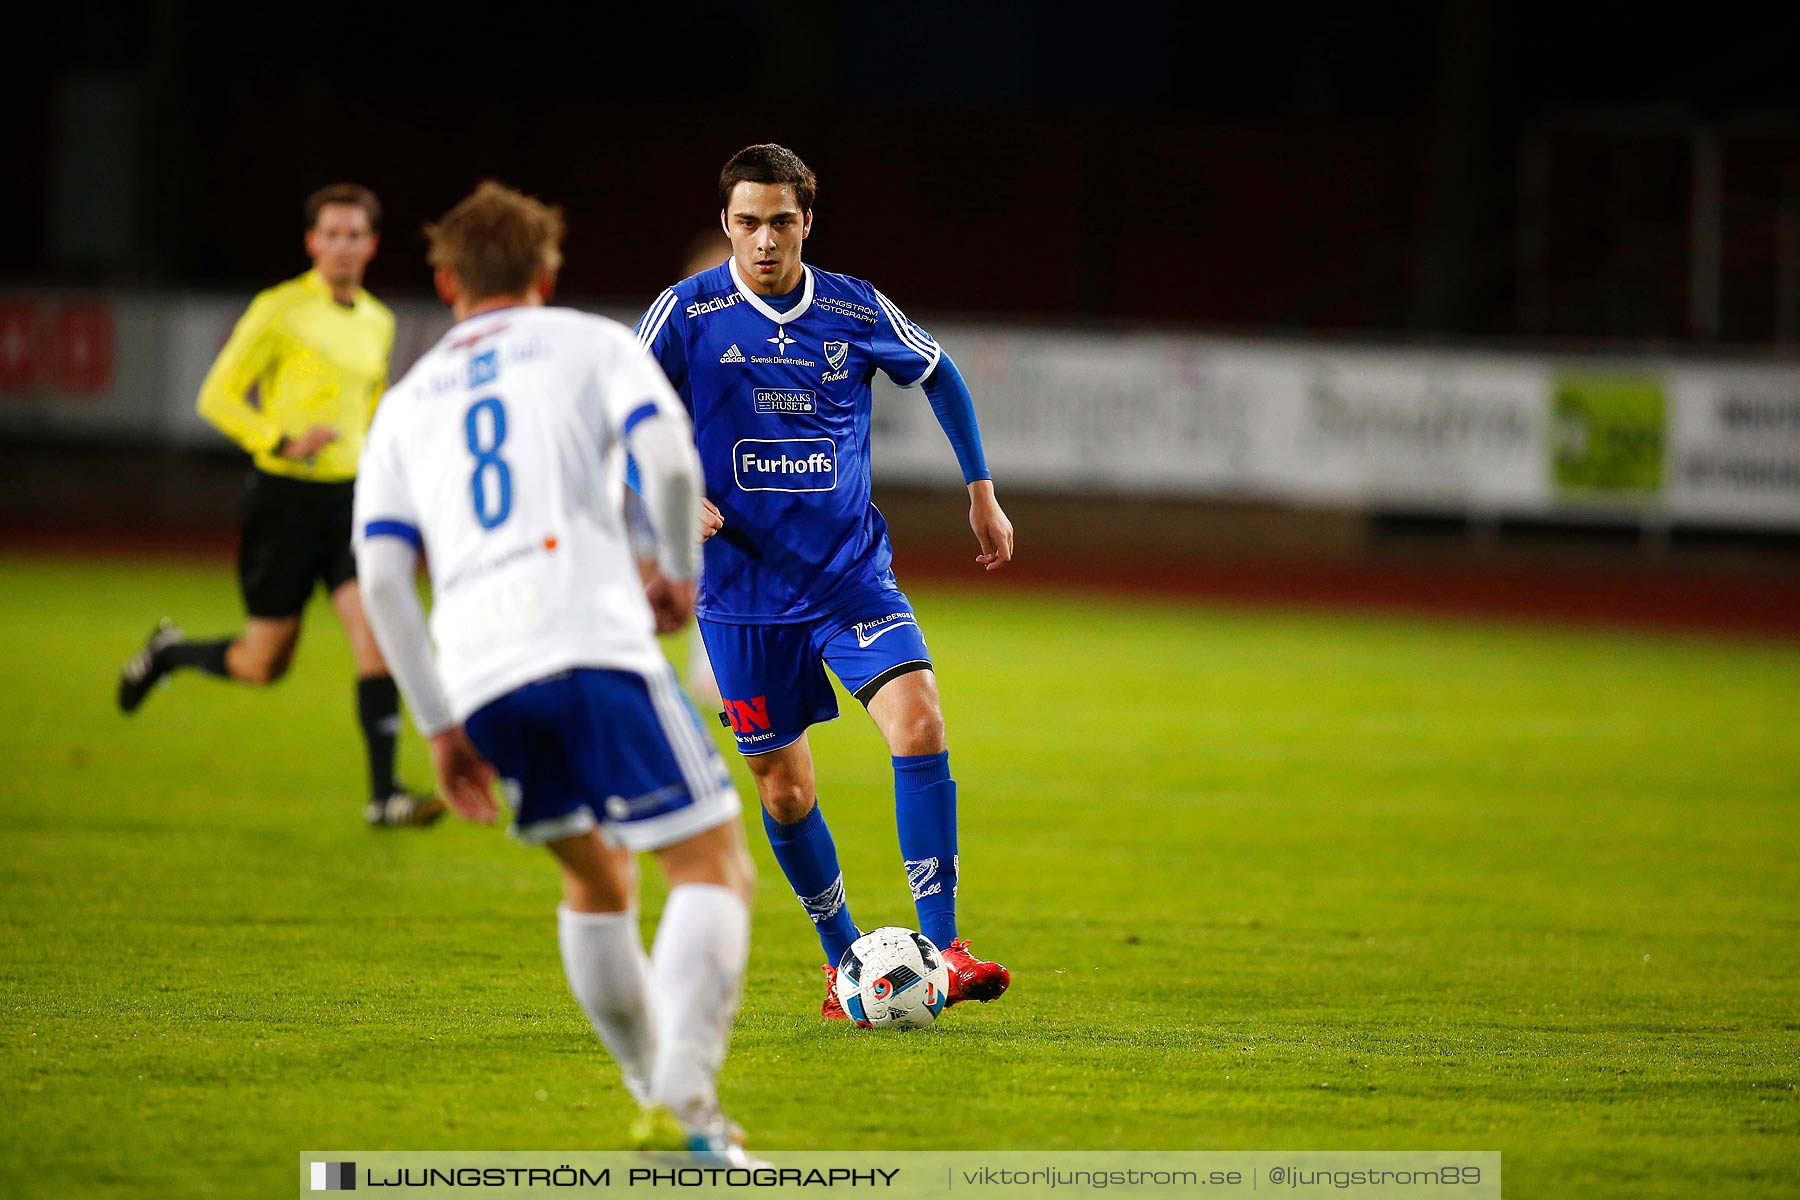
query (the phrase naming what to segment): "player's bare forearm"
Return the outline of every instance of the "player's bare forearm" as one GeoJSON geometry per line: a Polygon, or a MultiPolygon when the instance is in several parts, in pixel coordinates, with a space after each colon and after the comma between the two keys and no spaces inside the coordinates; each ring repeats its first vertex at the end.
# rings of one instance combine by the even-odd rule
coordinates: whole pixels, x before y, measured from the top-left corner
{"type": "Polygon", "coordinates": [[[692,616],[696,593],[695,582],[672,580],[659,569],[646,586],[646,597],[652,610],[657,632],[661,634],[673,633],[683,628],[692,616]]]}
{"type": "Polygon", "coordinates": [[[998,570],[1012,560],[1014,549],[1014,531],[1011,523],[997,501],[991,479],[980,479],[967,485],[971,501],[970,524],[982,551],[974,560],[988,571],[998,570]]]}
{"type": "Polygon", "coordinates": [[[282,439],[277,451],[282,457],[297,461],[311,458],[326,446],[338,440],[339,433],[329,425],[313,425],[296,437],[282,439]]]}
{"type": "Polygon", "coordinates": [[[469,740],[462,726],[457,724],[430,737],[430,749],[441,797],[464,819],[486,824],[492,824],[499,810],[493,796],[494,771],[469,740]]]}

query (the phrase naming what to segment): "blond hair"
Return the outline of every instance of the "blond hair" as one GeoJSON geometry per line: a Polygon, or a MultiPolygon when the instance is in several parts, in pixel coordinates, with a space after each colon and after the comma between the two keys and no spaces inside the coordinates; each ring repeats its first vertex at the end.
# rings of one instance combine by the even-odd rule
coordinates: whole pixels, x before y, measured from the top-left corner
{"type": "Polygon", "coordinates": [[[466,301],[477,302],[494,297],[523,294],[543,276],[559,270],[562,260],[560,244],[566,228],[562,210],[488,179],[437,221],[425,226],[430,266],[447,268],[455,278],[466,301]]]}

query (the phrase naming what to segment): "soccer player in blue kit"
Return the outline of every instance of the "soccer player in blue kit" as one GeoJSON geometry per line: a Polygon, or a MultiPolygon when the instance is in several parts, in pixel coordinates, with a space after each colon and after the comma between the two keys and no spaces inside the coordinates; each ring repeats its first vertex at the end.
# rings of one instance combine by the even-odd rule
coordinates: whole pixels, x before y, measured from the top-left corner
{"type": "Polygon", "coordinates": [[[665,371],[692,415],[708,490],[702,519],[706,558],[696,613],[730,725],[757,785],[774,855],[815,926],[826,956],[825,1019],[844,1019],[834,988],[836,963],[856,938],[834,842],[817,798],[807,728],[839,715],[827,665],[866,708],[892,753],[899,843],[921,930],[943,953],[950,977],[949,1004],[996,999],[1011,982],[1006,967],[976,958],[957,929],[957,798],[932,662],[911,602],[896,584],[885,521],[871,500],[871,380],[878,369],[904,389],[921,385],[959,460],[971,500],[970,521],[986,570],[1000,569],[1013,557],[1013,528],[994,496],[968,388],[932,338],[867,281],[805,266],[801,251],[812,226],[817,179],[793,151],[767,143],[743,148],[726,163],[719,180],[721,219],[732,246],[731,259],[662,291],[640,320],[637,336],[665,371]]]}

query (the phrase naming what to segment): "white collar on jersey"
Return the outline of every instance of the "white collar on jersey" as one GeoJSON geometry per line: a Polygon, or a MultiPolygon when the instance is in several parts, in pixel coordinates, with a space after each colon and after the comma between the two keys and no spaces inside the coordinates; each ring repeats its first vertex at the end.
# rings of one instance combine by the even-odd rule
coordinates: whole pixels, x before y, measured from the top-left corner
{"type": "Polygon", "coordinates": [[[814,291],[814,278],[810,268],[803,263],[803,290],[799,303],[785,313],[776,310],[746,286],[739,273],[734,256],[728,260],[729,270],[736,289],[752,307],[779,325],[784,325],[796,319],[806,312],[812,303],[814,291]]]}

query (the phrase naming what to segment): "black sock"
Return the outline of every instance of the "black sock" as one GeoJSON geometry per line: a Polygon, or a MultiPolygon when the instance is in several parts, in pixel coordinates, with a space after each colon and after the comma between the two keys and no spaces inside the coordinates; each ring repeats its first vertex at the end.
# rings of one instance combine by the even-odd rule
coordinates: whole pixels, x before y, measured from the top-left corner
{"type": "Polygon", "coordinates": [[[366,744],[371,794],[374,799],[384,799],[400,789],[395,774],[396,744],[400,725],[398,688],[391,676],[358,679],[356,687],[358,717],[366,744]]]}
{"type": "Polygon", "coordinates": [[[218,677],[228,677],[226,655],[233,638],[210,641],[180,641],[166,647],[161,651],[159,656],[163,664],[172,669],[181,668],[193,668],[218,677]]]}

